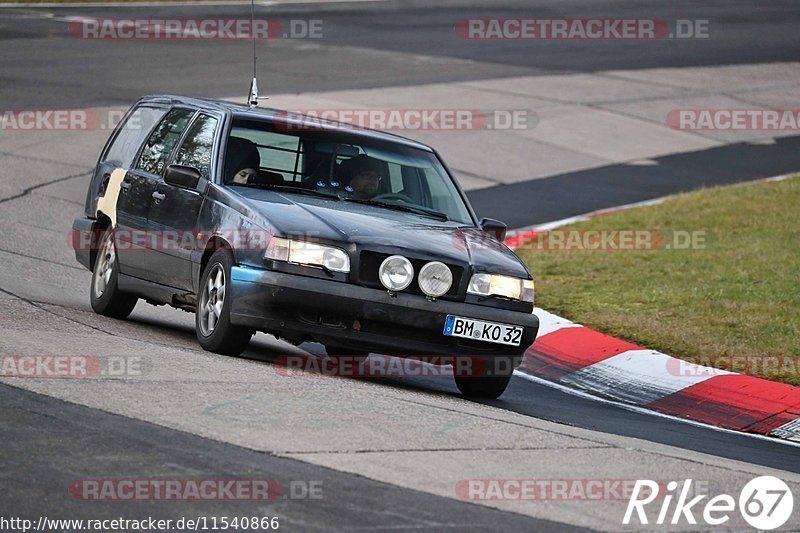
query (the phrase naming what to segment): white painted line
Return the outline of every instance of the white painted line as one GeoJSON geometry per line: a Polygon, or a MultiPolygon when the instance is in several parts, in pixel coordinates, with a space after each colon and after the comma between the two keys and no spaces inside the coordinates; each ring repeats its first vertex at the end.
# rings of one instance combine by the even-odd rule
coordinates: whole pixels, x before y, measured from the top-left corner
{"type": "Polygon", "coordinates": [[[777,182],[784,181],[793,177],[794,177],[798,176],[798,173],[794,173],[790,174],[786,174],[772,177],[765,178],[761,181],[768,182],[777,182]]]}
{"type": "Polygon", "coordinates": [[[658,198],[624,205],[620,206],[593,211],[588,213],[550,222],[526,227],[509,231],[507,238],[513,237],[519,234],[526,233],[530,231],[546,231],[554,229],[578,222],[587,220],[599,214],[655,205],[662,203],[668,196],[658,198]]]}
{"type": "Polygon", "coordinates": [[[643,349],[626,351],[562,377],[560,382],[586,390],[590,390],[620,401],[641,405],[657,400],[718,375],[731,374],[729,372],[684,362],[680,360],[656,351],[643,349]]]}
{"type": "MultiPolygon", "coordinates": [[[[669,195],[649,200],[593,211],[588,213],[541,224],[529,226],[508,231],[507,238],[511,238],[517,235],[533,231],[546,231],[554,229],[578,222],[585,221],[598,215],[608,213],[661,204],[667,199],[674,195],[669,195]]],[[[731,185],[744,185],[765,182],[769,183],[783,181],[796,176],[800,175],[800,170],[797,172],[743,182],[731,185]]]]}
{"type": "Polygon", "coordinates": [[[58,22],[75,23],[90,23],[99,19],[95,18],[81,16],[67,16],[63,17],[53,17],[53,20],[58,22]]]}
{"type": "Polygon", "coordinates": [[[515,369],[514,374],[529,381],[552,388],[573,396],[610,405],[639,414],[648,415],[671,420],[693,426],[729,434],[737,435],[784,445],[800,449],[800,442],[781,439],[753,433],[747,433],[711,425],[693,420],[681,418],[651,410],[642,407],[600,397],[535,376],[526,373],[515,369]]]}

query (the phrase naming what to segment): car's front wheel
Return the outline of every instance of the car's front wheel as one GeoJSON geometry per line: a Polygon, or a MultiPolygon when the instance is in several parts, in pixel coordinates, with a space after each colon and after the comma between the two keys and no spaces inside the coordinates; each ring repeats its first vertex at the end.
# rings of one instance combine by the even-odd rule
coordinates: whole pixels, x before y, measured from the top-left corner
{"type": "Polygon", "coordinates": [[[118,280],[119,266],[113,235],[113,229],[109,228],[102,234],[93,270],[90,291],[91,306],[96,313],[113,318],[125,318],[130,315],[138,300],[136,296],[120,291],[117,284],[118,280]]]}
{"type": "Polygon", "coordinates": [[[495,399],[500,397],[505,391],[511,379],[511,375],[506,375],[502,376],[480,377],[473,377],[455,376],[456,384],[460,392],[465,396],[471,398],[495,399]]]}
{"type": "Polygon", "coordinates": [[[254,333],[252,329],[232,325],[230,321],[230,309],[231,305],[230,290],[230,275],[233,259],[231,252],[225,249],[220,249],[212,255],[205,268],[201,280],[196,315],[196,333],[200,346],[208,351],[225,355],[240,355],[247,347],[254,333]]]}
{"type": "Polygon", "coordinates": [[[472,398],[495,399],[501,396],[505,391],[513,374],[513,371],[522,359],[518,356],[499,356],[488,358],[475,356],[465,358],[458,362],[454,371],[454,376],[457,387],[464,396],[472,398]]]}

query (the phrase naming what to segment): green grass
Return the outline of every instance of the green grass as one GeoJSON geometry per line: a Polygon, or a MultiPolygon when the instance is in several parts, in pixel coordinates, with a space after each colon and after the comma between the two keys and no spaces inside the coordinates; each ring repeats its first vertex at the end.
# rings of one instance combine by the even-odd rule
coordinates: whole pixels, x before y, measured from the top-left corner
{"type": "Polygon", "coordinates": [[[562,229],[599,230],[661,230],[667,235],[674,231],[706,231],[706,245],[695,249],[663,249],[629,251],[523,250],[517,251],[532,269],[536,281],[537,305],[594,329],[691,361],[708,363],[719,356],[774,356],[783,356],[781,367],[764,369],[736,366],[734,370],[800,386],[800,225],[800,178],[779,182],[713,188],[676,196],[657,206],[633,209],[585,221],[562,229]]]}

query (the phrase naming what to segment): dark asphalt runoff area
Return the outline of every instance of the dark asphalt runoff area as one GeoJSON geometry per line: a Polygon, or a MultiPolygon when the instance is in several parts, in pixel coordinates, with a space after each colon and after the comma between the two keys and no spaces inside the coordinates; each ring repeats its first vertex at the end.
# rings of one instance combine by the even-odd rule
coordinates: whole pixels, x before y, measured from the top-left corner
{"type": "Polygon", "coordinates": [[[277,457],[83,407],[0,384],[0,403],[3,407],[0,425],[4,437],[3,452],[0,456],[0,480],[5,492],[0,503],[0,516],[38,520],[42,515],[50,519],[85,519],[100,520],[122,518],[137,520],[152,516],[160,520],[206,519],[208,524],[213,517],[278,517],[280,529],[291,531],[418,530],[484,531],[488,530],[561,532],[580,529],[394,486],[294,460],[277,457]],[[132,478],[162,480],[189,480],[199,474],[213,480],[266,480],[277,490],[273,500],[261,501],[123,501],[113,502],[84,500],[74,486],[84,480],[132,478]]]}
{"type": "MultiPolygon", "coordinates": [[[[277,40],[259,44],[260,84],[266,94],[383,87],[573,72],[796,61],[800,54],[800,10],[794,0],[754,4],[740,0],[721,3],[679,1],[666,3],[578,0],[559,2],[448,0],[438,1],[402,1],[257,6],[257,17],[325,19],[325,42],[277,40]],[[486,46],[440,37],[451,32],[454,17],[567,17],[586,16],[708,19],[725,28],[724,38],[678,42],[594,44],[566,41],[531,43],[506,41],[486,46]],[[453,59],[445,68],[379,53],[384,51],[432,55],[453,59]]],[[[573,531],[577,528],[388,484],[291,459],[266,454],[0,384],[0,432],[3,442],[0,454],[0,516],[87,518],[158,516],[168,518],[241,514],[283,517],[288,531],[420,530],[427,531],[573,531]],[[323,501],[282,499],[266,503],[228,502],[137,503],[85,502],[67,497],[70,484],[81,478],[124,478],[145,475],[154,478],[266,478],[280,480],[320,480],[326,489],[323,501]]],[[[249,6],[225,6],[88,8],[0,8],[0,108],[9,109],[128,105],[143,94],[170,93],[221,97],[245,92],[251,70],[250,42],[90,41],[71,38],[61,17],[249,17],[249,6]]],[[[800,137],[787,137],[771,145],[741,144],[655,158],[660,164],[648,167],[616,165],[473,191],[468,194],[479,215],[503,219],[512,227],[521,227],[706,186],[738,182],[800,170],[800,137]]],[[[580,398],[516,376],[503,398],[485,403],[495,408],[565,425],[657,443],[769,468],[800,474],[800,449],[775,442],[712,430],[580,398]]],[[[387,390],[426,391],[448,397],[458,397],[455,386],[438,379],[399,378],[379,380],[387,390]]],[[[183,326],[155,321],[147,326],[158,334],[184,340],[193,334],[183,326]]],[[[267,366],[274,363],[271,353],[256,357],[267,366]]],[[[84,300],[74,310],[88,307],[88,291],[84,300]]]]}

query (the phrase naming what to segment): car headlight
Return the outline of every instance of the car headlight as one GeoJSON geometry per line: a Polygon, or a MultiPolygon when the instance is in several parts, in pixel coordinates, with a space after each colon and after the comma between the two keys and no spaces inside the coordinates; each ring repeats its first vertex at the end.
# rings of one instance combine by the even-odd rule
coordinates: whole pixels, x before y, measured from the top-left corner
{"type": "Polygon", "coordinates": [[[450,289],[452,285],[453,279],[452,273],[447,265],[440,262],[431,262],[423,266],[419,273],[418,282],[421,290],[429,297],[437,298],[447,293],[450,289]]]}
{"type": "Polygon", "coordinates": [[[295,263],[304,265],[324,267],[331,271],[349,273],[350,269],[350,262],[349,257],[345,251],[338,248],[301,241],[272,237],[265,253],[265,259],[295,263]]]}
{"type": "Polygon", "coordinates": [[[397,255],[386,258],[379,267],[379,278],[384,287],[391,291],[399,291],[403,290],[409,286],[413,280],[414,270],[410,261],[402,256],[397,255]]]}
{"type": "Polygon", "coordinates": [[[483,296],[498,296],[533,303],[534,301],[534,282],[531,280],[525,280],[518,278],[508,276],[479,273],[473,275],[470,281],[467,292],[471,294],[483,296]]]}

